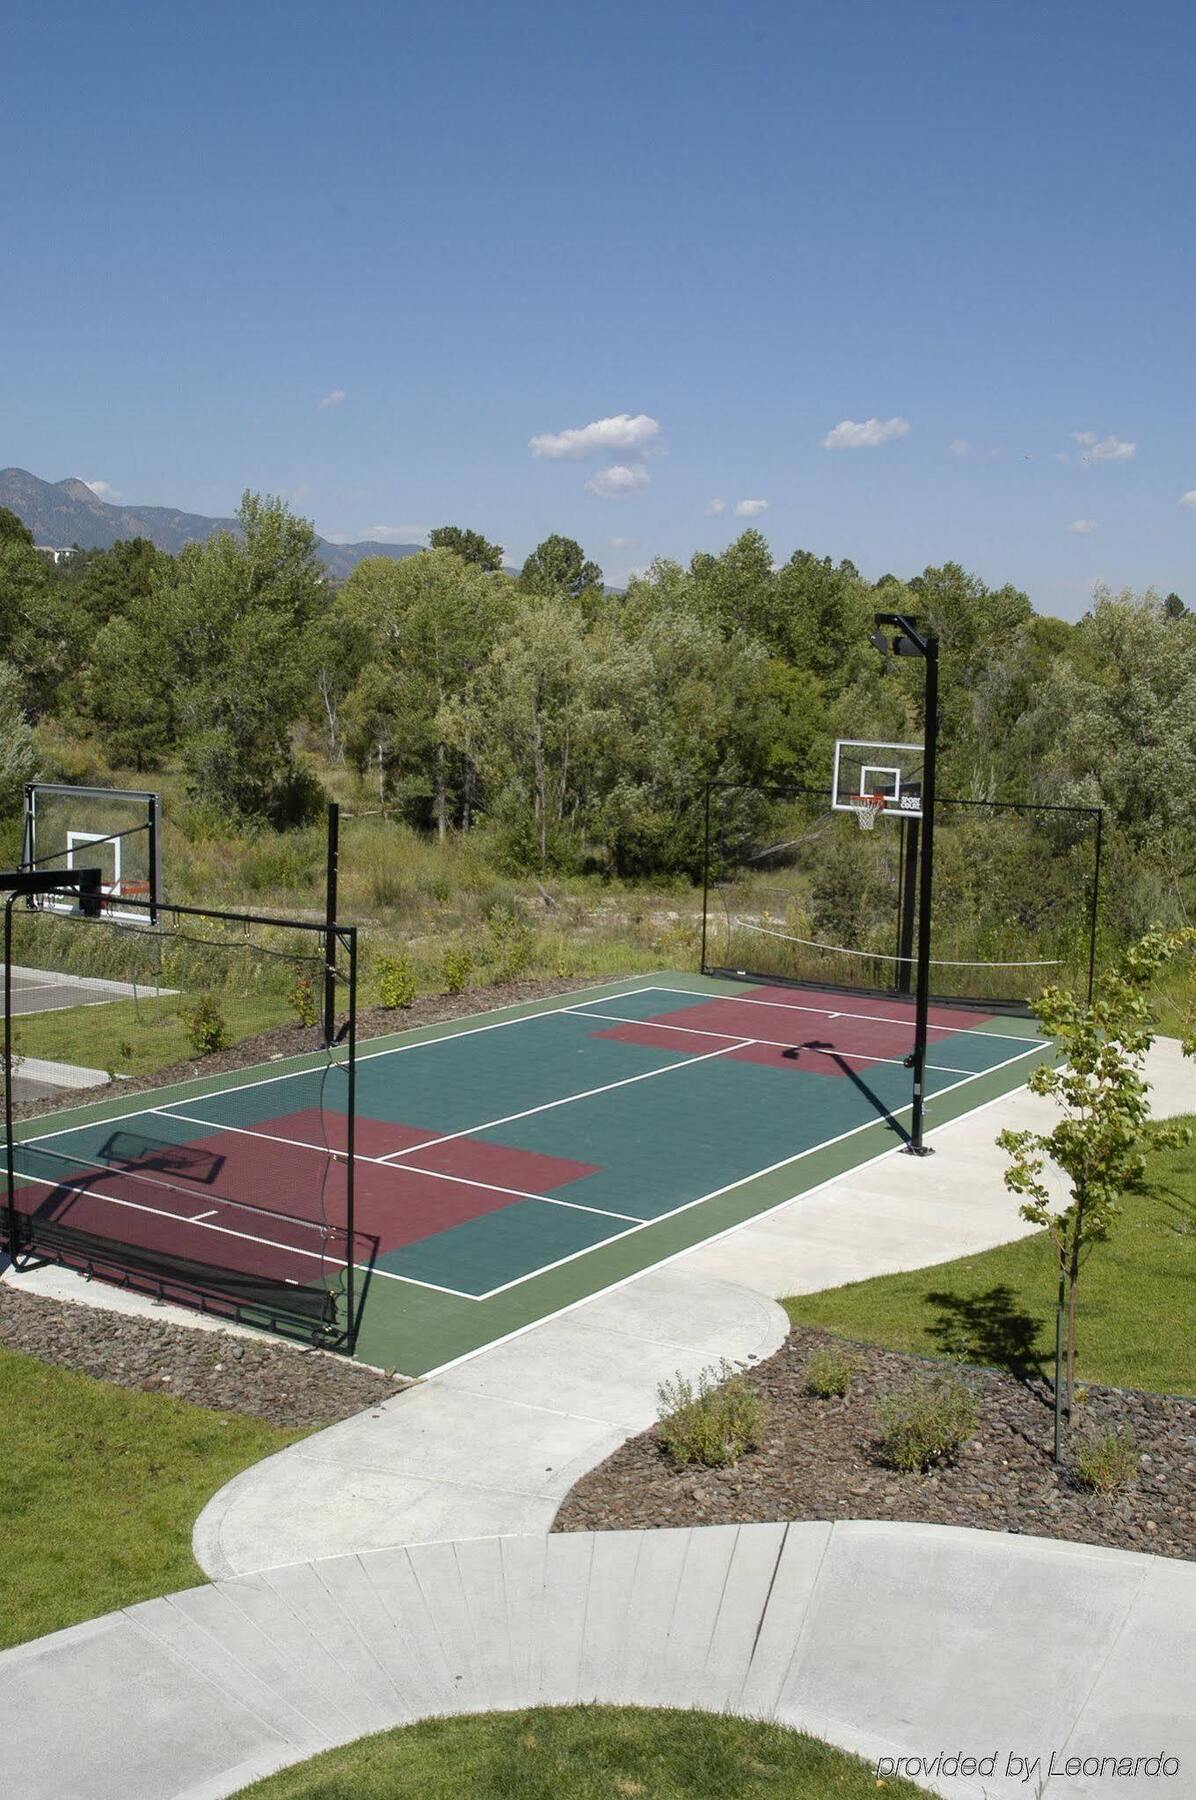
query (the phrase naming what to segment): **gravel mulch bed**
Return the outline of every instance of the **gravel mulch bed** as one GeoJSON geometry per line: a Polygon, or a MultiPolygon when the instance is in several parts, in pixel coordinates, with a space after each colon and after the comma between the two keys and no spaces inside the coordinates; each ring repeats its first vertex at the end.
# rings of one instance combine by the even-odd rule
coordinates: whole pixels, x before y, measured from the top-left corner
{"type": "Polygon", "coordinates": [[[1000,1370],[961,1370],[981,1405],[978,1434],[961,1449],[958,1462],[923,1475],[898,1473],[877,1464],[877,1396],[928,1370],[924,1359],[867,1346],[847,1345],[827,1332],[795,1325],[780,1352],[747,1371],[745,1379],[769,1409],[761,1446],[727,1469],[675,1466],[652,1429],[631,1440],[574,1486],[554,1520],[554,1531],[683,1526],[730,1522],[854,1518],[951,1524],[1039,1535],[1196,1560],[1196,1401],[1088,1385],[1079,1429],[1132,1431],[1141,1458],[1134,1485],[1111,1496],[1094,1495],[1052,1464],[1053,1401],[1045,1383],[1025,1384],[1000,1370]],[[804,1394],[804,1367],[812,1351],[832,1345],[849,1352],[856,1370],[847,1398],[822,1400],[804,1394]]]}
{"type": "MultiPolygon", "coordinates": [[[[74,1092],[62,1091],[46,1097],[14,1103],[14,1116],[20,1120],[74,1105],[160,1088],[202,1076],[234,1071],[268,1061],[309,1054],[321,1047],[318,1028],[295,1025],[278,1026],[219,1052],[175,1064],[161,1070],[122,1079],[103,1088],[74,1092]]],[[[367,1040],[597,985],[595,976],[543,981],[526,980],[492,984],[455,995],[419,996],[410,1006],[399,1009],[367,1007],[358,1012],[358,1054],[368,1048],[367,1040]]]]}
{"type": "Polygon", "coordinates": [[[224,1331],[211,1331],[23,1293],[10,1282],[0,1283],[0,1346],[127,1388],[164,1394],[215,1409],[245,1414],[279,1427],[295,1429],[326,1425],[369,1408],[398,1392],[404,1383],[335,1355],[273,1340],[259,1341],[224,1331]]]}

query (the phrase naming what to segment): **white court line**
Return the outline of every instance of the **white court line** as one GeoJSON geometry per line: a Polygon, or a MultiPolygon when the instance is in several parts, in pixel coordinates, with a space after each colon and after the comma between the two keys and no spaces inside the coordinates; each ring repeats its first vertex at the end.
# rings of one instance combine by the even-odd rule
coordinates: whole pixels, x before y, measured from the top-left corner
{"type": "MultiPolygon", "coordinates": [[[[847,1061],[861,1060],[901,1067],[907,1066],[904,1058],[875,1056],[867,1053],[810,1045],[795,1046],[791,1040],[776,1040],[754,1037],[746,1041],[750,1044],[787,1050],[801,1049],[847,1061]]],[[[576,1007],[567,1009],[575,1016],[587,1018],[599,1022],[607,1021],[641,1026],[646,1028],[678,1032],[688,1035],[699,1035],[726,1040],[736,1034],[668,1024],[655,1019],[638,1019],[626,1016],[589,1012],[576,1007]]],[[[947,1065],[927,1064],[927,1068],[940,1072],[964,1075],[976,1072],[947,1065]]],[[[829,1017],[856,1016],[833,1014],[829,1017]]]]}
{"type": "MultiPolygon", "coordinates": [[[[825,1017],[846,1017],[893,1025],[902,1025],[908,1023],[908,1015],[877,1015],[859,1012],[846,1008],[815,1007],[792,1002],[763,1000],[744,996],[719,993],[694,994],[693,990],[677,988],[661,984],[645,990],[681,994],[694,998],[695,1004],[713,1001],[737,1005],[755,1005],[816,1014],[825,1017]]],[[[1037,1038],[1030,1040],[1018,1034],[994,1032],[960,1026],[928,1024],[928,1032],[943,1032],[953,1035],[974,1035],[1025,1044],[1032,1041],[1037,1045],[1047,1045],[1051,1040],[1037,1038]]]]}
{"type": "Polygon", "coordinates": [[[397,1159],[409,1154],[419,1154],[440,1144],[475,1135],[494,1128],[640,1082],[666,1075],[729,1054],[735,1050],[748,1047],[752,1040],[742,1039],[727,1043],[717,1050],[686,1058],[673,1064],[643,1072],[531,1107],[431,1139],[407,1152],[396,1151],[383,1160],[394,1167],[397,1159]]]}
{"type": "Polygon", "coordinates": [[[218,1216],[218,1209],[213,1209],[207,1212],[191,1216],[190,1223],[201,1223],[211,1218],[218,1216]]]}
{"type": "MultiPolygon", "coordinates": [[[[421,1038],[412,1042],[362,1054],[356,1058],[357,1065],[417,1049],[426,1048],[514,1025],[528,1023],[541,1018],[558,1016],[569,1010],[564,999],[561,1005],[507,1019],[500,1019],[484,1026],[468,1027],[458,1031],[447,1030],[439,1038],[421,1038]]],[[[333,1061],[322,1065],[318,1063],[306,1068],[287,1070],[273,1076],[258,1076],[253,1079],[219,1088],[209,1088],[193,1097],[203,1100],[263,1088],[283,1082],[322,1076],[331,1068],[341,1069],[346,1065],[333,1061]]],[[[23,1143],[44,1143],[52,1138],[100,1125],[114,1124],[152,1112],[168,1115],[172,1104],[185,1105],[188,1099],[185,1095],[176,1102],[164,1100],[159,1105],[140,1105],[124,1113],[112,1114],[16,1141],[23,1143]]],[[[648,991],[676,992],[688,991],[654,986],[648,983],[623,990],[623,997],[648,991]]],[[[609,983],[593,983],[590,987],[569,990],[570,995],[606,989],[609,983]]],[[[456,1022],[449,1020],[439,1023],[449,1027],[456,1022]]],[[[606,997],[614,999],[622,997],[617,993],[606,997]]],[[[174,1086],[190,1086],[192,1083],[178,1083],[174,1086]]],[[[432,1026],[424,1028],[414,1027],[408,1029],[436,1029],[432,1026]]],[[[141,1092],[150,1094],[156,1090],[148,1089],[141,1092]]]]}
{"type": "MultiPolygon", "coordinates": [[[[516,1198],[547,1203],[621,1219],[638,1219],[638,1215],[628,1215],[567,1200],[439,1170],[422,1169],[410,1164],[396,1165],[383,1157],[371,1156],[355,1151],[353,1161],[386,1169],[391,1172],[417,1174],[487,1191],[506,1194],[516,1198]]],[[[308,1150],[343,1163],[348,1161],[347,1152],[330,1147],[269,1133],[256,1132],[251,1129],[223,1125],[188,1114],[152,1109],[159,1117],[179,1120],[197,1125],[218,1133],[230,1132],[265,1142],[308,1150]]],[[[409,1152],[395,1152],[390,1155],[417,1154],[424,1148],[423,1144],[412,1146],[409,1152]]]]}
{"type": "MultiPolygon", "coordinates": [[[[805,1189],[774,1202],[748,1217],[657,1259],[606,1285],[599,1287],[452,1358],[412,1379],[428,1381],[556,1320],[577,1311],[597,1299],[616,1292],[640,1279],[654,1274],[689,1256],[721,1242],[741,1230],[749,1229],[778,1212],[822,1191],[851,1174],[902,1153],[902,1145],[888,1145],[847,1170],[840,1171],[805,1189]]],[[[1011,1088],[973,1108],[965,1115],[970,1118],[999,1104],[1020,1089],[1011,1088]]],[[[957,1118],[932,1129],[945,1129],[947,1125],[960,1122],[957,1118]]]]}
{"type": "MultiPolygon", "coordinates": [[[[767,1166],[740,1176],[718,1188],[635,1225],[602,1244],[585,1247],[476,1296],[481,1300],[487,1300],[605,1247],[609,1243],[622,1243],[626,1238],[652,1226],[660,1224],[739,1187],[744,1186],[869,1129],[873,1129],[912,1110],[912,1101],[881,1116],[874,1118],[767,1166]]],[[[976,1080],[995,1073],[1021,1060],[1043,1046],[1033,1045],[989,1069],[974,1072],[928,1096],[929,1101],[937,1100],[976,1080]]],[[[636,1273],[647,1273],[654,1265],[650,1264],[636,1273]]],[[[764,1208],[760,1216],[775,1208],[764,1208]]],[[[781,1205],[796,1197],[791,1195],[781,1205]]],[[[750,1219],[738,1223],[751,1223],[750,1219]]]]}

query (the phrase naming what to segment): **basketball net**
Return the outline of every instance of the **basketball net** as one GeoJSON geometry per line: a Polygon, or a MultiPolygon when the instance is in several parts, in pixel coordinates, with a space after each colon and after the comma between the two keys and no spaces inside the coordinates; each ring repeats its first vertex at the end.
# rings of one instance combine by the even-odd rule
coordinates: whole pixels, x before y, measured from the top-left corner
{"type": "Polygon", "coordinates": [[[855,815],[861,831],[871,831],[874,827],[877,819],[885,808],[884,796],[880,794],[854,796],[851,805],[851,809],[855,815]]]}

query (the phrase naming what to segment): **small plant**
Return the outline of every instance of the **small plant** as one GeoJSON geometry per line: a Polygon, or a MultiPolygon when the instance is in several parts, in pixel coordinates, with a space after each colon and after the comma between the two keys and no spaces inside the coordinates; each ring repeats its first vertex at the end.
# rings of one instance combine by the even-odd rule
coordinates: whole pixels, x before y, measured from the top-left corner
{"type": "Polygon", "coordinates": [[[807,1361],[804,1372],[804,1393],[821,1398],[843,1397],[848,1393],[855,1368],[853,1360],[842,1351],[832,1346],[816,1350],[807,1361]]]}
{"type": "Polygon", "coordinates": [[[1139,1465],[1139,1453],[1132,1433],[1109,1432],[1084,1434],[1077,1442],[1073,1459],[1073,1472],[1077,1480],[1092,1492],[1104,1495],[1129,1486],[1137,1476],[1139,1465]]]}
{"type": "Polygon", "coordinates": [[[657,1391],[660,1416],[659,1438],[675,1462],[682,1466],[697,1463],[713,1468],[735,1464],[746,1450],[757,1447],[766,1417],[763,1401],[750,1389],[743,1375],[724,1358],[719,1365],[700,1372],[696,1386],[678,1371],[674,1380],[660,1383],[657,1391]]]}
{"type": "Polygon", "coordinates": [[[187,1028],[192,1051],[197,1057],[213,1054],[228,1047],[231,1041],[231,1035],[219,1004],[211,993],[199,995],[193,1005],[182,1010],[181,1015],[187,1028]]]}
{"type": "Polygon", "coordinates": [[[475,969],[475,957],[467,946],[452,946],[443,953],[442,972],[446,991],[451,994],[459,994],[467,990],[471,983],[475,969]]]}
{"type": "Polygon", "coordinates": [[[937,1464],[952,1461],[963,1443],[974,1434],[979,1420],[979,1405],[972,1391],[961,1378],[951,1373],[916,1377],[904,1387],[881,1396],[878,1407],[881,1429],[878,1450],[883,1463],[905,1472],[926,1471],[937,1464]]]}
{"type": "Polygon", "coordinates": [[[318,1005],[313,981],[309,974],[301,974],[296,979],[286,995],[287,1004],[295,1014],[300,1025],[304,1027],[314,1026],[318,1017],[318,1005]]]}
{"type": "Polygon", "coordinates": [[[380,1003],[384,1008],[397,1009],[409,1007],[414,1003],[417,992],[416,980],[409,958],[405,955],[383,955],[379,960],[380,1003]]]}
{"type": "Polygon", "coordinates": [[[489,952],[499,981],[512,980],[525,973],[532,963],[536,944],[536,933],[530,922],[511,906],[501,905],[491,909],[487,924],[490,939],[489,952]]]}

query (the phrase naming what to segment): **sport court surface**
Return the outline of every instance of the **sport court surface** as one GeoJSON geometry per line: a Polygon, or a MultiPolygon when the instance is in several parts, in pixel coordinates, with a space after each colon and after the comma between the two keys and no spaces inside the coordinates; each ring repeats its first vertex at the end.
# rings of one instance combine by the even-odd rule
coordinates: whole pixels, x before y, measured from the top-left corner
{"type": "MultiPolygon", "coordinates": [[[[366,1043],[358,1050],[355,1173],[360,1358],[413,1376],[429,1371],[788,1200],[899,1143],[909,1111],[913,1011],[903,1002],[669,974],[596,988],[366,1043]]],[[[347,1243],[322,1239],[319,1221],[344,1218],[345,1071],[319,1055],[158,1090],[141,1105],[113,1100],[30,1122],[17,1132],[18,1206],[58,1222],[254,1275],[311,1284],[342,1277],[347,1243]]],[[[953,1008],[931,1009],[927,1125],[931,1128],[1017,1087],[1051,1050],[1030,1021],[953,1008]]]]}

